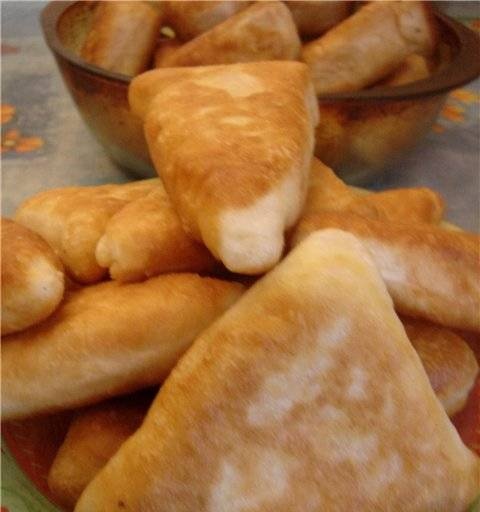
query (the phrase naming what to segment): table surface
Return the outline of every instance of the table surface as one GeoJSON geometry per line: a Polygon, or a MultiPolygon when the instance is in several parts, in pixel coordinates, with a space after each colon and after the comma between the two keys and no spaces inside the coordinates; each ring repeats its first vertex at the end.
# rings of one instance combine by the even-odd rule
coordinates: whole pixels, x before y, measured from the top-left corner
{"type": "MultiPolygon", "coordinates": [[[[2,199],[2,214],[12,215],[19,203],[25,198],[41,190],[54,187],[128,181],[132,178],[110,161],[83,123],[61,80],[53,58],[43,41],[38,17],[44,2],[13,2],[2,2],[2,199]]],[[[430,187],[442,193],[448,205],[447,218],[465,229],[478,231],[480,227],[480,185],[479,174],[480,164],[479,79],[451,94],[434,129],[411,154],[367,186],[376,189],[419,186],[430,187]]]]}

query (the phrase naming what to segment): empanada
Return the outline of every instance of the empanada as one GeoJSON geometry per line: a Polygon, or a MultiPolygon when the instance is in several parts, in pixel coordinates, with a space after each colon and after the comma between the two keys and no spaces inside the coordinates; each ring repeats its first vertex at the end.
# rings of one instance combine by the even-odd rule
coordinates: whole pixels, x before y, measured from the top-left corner
{"type": "Polygon", "coordinates": [[[116,395],[159,384],[163,381],[179,358],[199,333],[228,308],[242,294],[243,288],[240,284],[189,274],[168,274],[135,284],[103,283],[70,292],[61,305],[45,322],[26,331],[3,338],[1,347],[2,365],[2,418],[7,420],[91,404],[116,395]]]}
{"type": "Polygon", "coordinates": [[[69,509],[73,509],[83,490],[114,454],[118,449],[140,426],[152,401],[149,393],[136,394],[111,400],[79,411],[73,419],[66,436],[53,462],[48,475],[48,485],[57,502],[69,509]]]}
{"type": "Polygon", "coordinates": [[[305,38],[317,37],[340,22],[350,14],[352,6],[352,2],[346,1],[330,1],[326,0],[316,1],[312,0],[304,1],[285,1],[291,12],[300,35],[305,38]]]}
{"type": "Polygon", "coordinates": [[[23,330],[46,319],[58,306],[63,297],[64,289],[64,276],[63,267],[59,259],[48,245],[40,236],[10,219],[1,218],[1,331],[2,335],[8,334],[23,330]]]}
{"type": "Polygon", "coordinates": [[[89,187],[73,187],[47,190],[39,193],[23,202],[16,211],[15,220],[43,237],[59,256],[70,276],[78,282],[88,284],[96,282],[105,277],[107,271],[98,265],[95,256],[95,249],[98,241],[103,234],[109,218],[131,201],[144,196],[160,183],[158,179],[150,179],[124,184],[89,187]]]}
{"type": "Polygon", "coordinates": [[[373,258],[386,284],[397,310],[405,315],[428,320],[447,327],[476,331],[480,331],[480,237],[474,234],[458,231],[447,230],[434,225],[385,222],[369,219],[345,212],[325,212],[304,217],[295,229],[292,240],[292,245],[296,245],[314,231],[327,228],[335,228],[350,232],[360,239],[373,258]]]}
{"type": "Polygon", "coordinates": [[[313,129],[318,120],[318,109],[307,67],[299,62],[263,62],[191,68],[156,70],[145,73],[132,81],[129,95],[134,112],[145,115],[145,132],[153,162],[164,183],[168,194],[188,233],[198,240],[202,240],[212,253],[231,271],[248,274],[262,273],[276,264],[282,253],[284,242],[284,231],[295,223],[302,209],[307,189],[313,146],[313,129]]]}
{"type": "Polygon", "coordinates": [[[317,95],[324,94],[359,90],[376,82],[393,72],[407,56],[413,53],[430,54],[435,46],[435,36],[434,19],[427,4],[423,2],[409,1],[397,1],[385,2],[379,1],[369,3],[354,14],[330,30],[323,36],[309,43],[303,47],[301,58],[309,66],[317,95]]]}
{"type": "Polygon", "coordinates": [[[163,65],[169,67],[206,65],[275,60],[295,60],[299,55],[301,44],[291,13],[282,2],[265,2],[256,3],[238,13],[187,43],[177,50],[169,54],[163,61],[163,65]]]}
{"type": "Polygon", "coordinates": [[[437,398],[396,314],[384,283],[366,250],[353,236],[332,229],[312,235],[255,285],[234,306],[197,339],[162,387],[140,429],[126,442],[82,494],[75,512],[103,512],[117,510],[151,512],[300,512],[336,511],[463,512],[479,491],[480,460],[464,446],[437,398]]]}
{"type": "Polygon", "coordinates": [[[448,329],[426,322],[416,321],[409,319],[403,319],[403,323],[410,341],[420,357],[434,391],[444,407],[448,415],[452,416],[463,408],[467,401],[469,393],[473,387],[479,369],[475,355],[468,345],[459,335],[448,329]]]}
{"type": "Polygon", "coordinates": [[[404,85],[423,79],[427,78],[430,74],[428,63],[425,57],[415,54],[411,54],[402,63],[391,75],[387,77],[377,85],[386,86],[397,86],[404,85]]]}
{"type": "MultiPolygon", "coordinates": [[[[144,418],[150,401],[150,395],[145,396],[138,394],[102,403],[79,412],[71,424],[66,437],[50,470],[48,479],[49,487],[59,502],[73,508],[82,491],[95,476],[106,464],[122,444],[137,430],[144,418]]],[[[478,368],[473,352],[461,338],[450,330],[424,322],[402,319],[403,323],[411,342],[420,358],[435,393],[450,416],[462,408],[475,379],[478,368]]]]}
{"type": "Polygon", "coordinates": [[[155,47],[163,17],[162,11],[158,6],[159,2],[135,1],[114,1],[110,0],[97,2],[91,27],[82,46],[80,54],[83,59],[104,69],[127,75],[134,76],[147,69],[155,47]]]}
{"type": "Polygon", "coordinates": [[[445,205],[443,198],[436,192],[427,188],[405,188],[401,189],[395,189],[372,193],[365,195],[357,196],[345,207],[344,211],[373,219],[392,222],[438,224],[441,222],[444,213],[445,205]]]}
{"type": "Polygon", "coordinates": [[[105,228],[105,232],[97,244],[96,253],[97,262],[103,267],[109,268],[110,276],[121,281],[137,281],[163,273],[184,271],[197,272],[205,272],[213,269],[216,261],[205,246],[189,237],[185,232],[160,181],[149,194],[128,204],[110,218],[105,228]]]}
{"type": "Polygon", "coordinates": [[[443,216],[445,207],[443,199],[439,194],[428,188],[411,188],[387,190],[373,193],[349,187],[328,167],[315,157],[312,164],[309,188],[305,207],[302,216],[307,216],[313,213],[320,213],[324,211],[344,211],[373,219],[396,222],[421,223],[440,223],[443,216]]]}
{"type": "Polygon", "coordinates": [[[214,27],[248,6],[252,2],[246,1],[183,1],[172,1],[166,2],[166,10],[167,22],[174,30],[176,35],[183,41],[187,41],[196,37],[214,27]]]}

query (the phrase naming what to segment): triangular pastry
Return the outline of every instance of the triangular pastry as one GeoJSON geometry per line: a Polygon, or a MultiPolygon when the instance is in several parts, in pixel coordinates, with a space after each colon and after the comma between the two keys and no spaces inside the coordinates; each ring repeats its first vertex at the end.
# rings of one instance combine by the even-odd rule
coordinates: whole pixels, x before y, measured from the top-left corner
{"type": "Polygon", "coordinates": [[[24,201],[16,211],[15,220],[43,237],[59,256],[71,277],[81,283],[89,284],[101,280],[107,273],[106,269],[99,266],[95,258],[95,250],[98,240],[102,236],[109,218],[131,201],[144,196],[158,184],[158,179],[152,179],[123,184],[104,185],[91,187],[73,187],[45,190],[24,201]]]}
{"type": "MultiPolygon", "coordinates": [[[[48,483],[57,500],[73,508],[82,491],[119,448],[142,423],[150,403],[150,395],[145,396],[137,394],[120,399],[108,401],[80,411],[73,421],[49,472],[48,483]]],[[[466,342],[452,331],[429,323],[403,319],[402,321],[412,344],[420,358],[435,393],[450,416],[463,407],[477,375],[478,367],[474,354],[466,342]]]]}
{"type": "Polygon", "coordinates": [[[246,1],[228,1],[224,0],[218,1],[207,1],[195,0],[193,1],[184,0],[180,1],[171,1],[165,2],[166,8],[166,21],[173,29],[178,38],[183,41],[187,41],[196,37],[214,27],[248,6],[252,2],[246,1]]]}
{"type": "Polygon", "coordinates": [[[177,50],[169,54],[164,60],[162,65],[169,67],[206,65],[275,60],[297,60],[300,51],[301,43],[291,13],[283,2],[272,2],[266,1],[257,3],[238,13],[187,43],[177,50]]]}
{"type": "Polygon", "coordinates": [[[1,331],[2,335],[18,332],[40,322],[49,316],[58,306],[63,296],[65,284],[63,268],[60,260],[46,242],[34,232],[7,218],[1,218],[1,331]]]}
{"type": "Polygon", "coordinates": [[[103,69],[132,76],[139,74],[148,68],[155,46],[163,19],[163,13],[161,8],[157,8],[162,2],[134,1],[119,1],[111,0],[96,2],[90,26],[80,51],[80,56],[86,61],[103,69]]]}
{"type": "Polygon", "coordinates": [[[374,220],[380,220],[390,222],[438,224],[441,222],[444,212],[444,202],[441,196],[434,191],[428,188],[419,187],[417,188],[407,188],[387,190],[363,195],[357,195],[347,206],[344,211],[367,217],[374,220]]]}
{"type": "Polygon", "coordinates": [[[350,232],[360,239],[373,258],[386,284],[397,310],[405,315],[428,320],[444,326],[467,330],[480,331],[480,236],[460,231],[447,230],[435,225],[385,222],[370,219],[346,212],[335,212],[331,211],[309,215],[303,218],[295,228],[291,241],[293,246],[319,229],[335,228],[350,232]]]}
{"type": "Polygon", "coordinates": [[[426,58],[417,54],[413,54],[408,56],[394,72],[376,85],[388,86],[390,87],[404,85],[427,78],[430,75],[429,64],[426,58]]]}
{"type": "Polygon", "coordinates": [[[451,330],[427,322],[417,321],[410,319],[403,319],[403,323],[410,341],[421,359],[433,389],[444,407],[448,415],[452,416],[463,408],[475,383],[479,368],[475,355],[467,343],[457,334],[451,330]]]}
{"type": "Polygon", "coordinates": [[[147,195],[128,204],[110,218],[96,248],[96,259],[100,266],[109,268],[111,278],[123,281],[137,281],[163,273],[187,271],[192,272],[205,272],[213,269],[216,261],[204,245],[194,240],[186,234],[176,213],[160,181],[147,195]]]}
{"type": "Polygon", "coordinates": [[[430,223],[438,224],[442,219],[444,212],[444,202],[441,196],[433,190],[426,188],[413,188],[395,189],[377,192],[371,192],[347,186],[332,170],[317,158],[313,158],[312,163],[309,188],[306,202],[302,217],[325,211],[345,211],[372,219],[397,222],[430,223]]]}
{"type": "Polygon", "coordinates": [[[391,1],[389,2],[369,2],[354,14],[334,27],[321,37],[305,45],[302,50],[301,59],[309,65],[316,92],[318,95],[341,92],[356,91],[373,84],[393,72],[411,53],[432,54],[436,40],[435,20],[428,2],[412,1],[391,1]]]}
{"type": "Polygon", "coordinates": [[[230,271],[248,274],[258,274],[274,266],[281,257],[284,243],[284,231],[295,223],[302,209],[307,189],[313,146],[313,129],[318,119],[318,109],[306,66],[297,62],[264,62],[180,69],[177,74],[171,69],[151,71],[132,80],[129,96],[133,110],[145,118],[145,132],[152,159],[186,231],[203,242],[230,271]]]}
{"type": "Polygon", "coordinates": [[[437,398],[396,314],[384,283],[365,249],[353,236],[333,229],[312,235],[255,285],[235,305],[197,339],[162,387],[140,429],[126,442],[82,494],[75,512],[104,512],[116,510],[151,512],[299,512],[338,511],[463,512],[479,491],[480,460],[464,446],[437,398]]]}
{"type": "Polygon", "coordinates": [[[164,380],[179,358],[201,331],[235,302],[244,290],[240,284],[189,274],[167,274],[140,283],[126,284],[110,281],[70,292],[61,305],[46,321],[25,331],[5,337],[1,344],[2,367],[2,419],[7,420],[91,404],[116,395],[159,384],[164,380]]]}
{"type": "Polygon", "coordinates": [[[140,426],[147,412],[152,399],[151,393],[144,392],[114,399],[80,410],[75,415],[69,427],[65,438],[57,453],[48,473],[48,485],[56,501],[69,509],[73,509],[82,491],[119,448],[140,426]]]}

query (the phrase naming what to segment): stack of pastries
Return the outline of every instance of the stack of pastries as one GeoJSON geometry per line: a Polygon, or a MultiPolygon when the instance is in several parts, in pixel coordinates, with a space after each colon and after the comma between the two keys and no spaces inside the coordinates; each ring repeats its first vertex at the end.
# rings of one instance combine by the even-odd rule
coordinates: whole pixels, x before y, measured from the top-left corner
{"type": "MultiPolygon", "coordinates": [[[[403,90],[403,101],[395,92],[388,89],[427,79],[441,72],[456,53],[455,45],[444,25],[439,26],[430,1],[375,1],[371,2],[329,1],[187,1],[123,1],[84,2],[87,22],[80,25],[87,28],[74,49],[81,59],[102,69],[121,73],[130,78],[152,68],[173,68],[269,61],[297,61],[306,63],[310,71],[319,108],[324,120],[315,131],[316,155],[326,164],[344,174],[368,174],[392,165],[393,160],[407,151],[430,129],[446,98],[445,93],[419,98],[408,88],[403,90]],[[363,92],[373,87],[382,89],[375,94],[376,101],[363,101],[363,92]]],[[[127,137],[127,145],[144,163],[149,161],[140,126],[130,118],[132,136],[127,137]]],[[[113,117],[110,122],[114,128],[116,123],[113,117]]]]}
{"type": "Polygon", "coordinates": [[[463,408],[478,375],[478,362],[462,332],[480,332],[480,237],[445,223],[443,199],[434,191],[422,188],[372,193],[349,187],[313,155],[314,129],[320,122],[309,67],[299,62],[263,62],[157,69],[134,78],[129,95],[132,111],[141,118],[158,178],[125,184],[46,190],[25,201],[2,227],[2,411],[4,421],[79,408],[49,473],[49,486],[60,504],[77,512],[246,512],[342,511],[464,512],[480,492],[480,458],[464,444],[448,418],[463,408]]]}
{"type": "Polygon", "coordinates": [[[274,60],[301,61],[308,64],[317,94],[359,90],[382,81],[384,85],[394,86],[427,77],[433,63],[432,59],[437,41],[435,22],[430,6],[426,2],[408,1],[377,2],[311,1],[153,1],[119,1],[99,2],[94,7],[92,19],[79,54],[83,59],[104,69],[134,76],[150,68],[211,65],[274,60]]]}

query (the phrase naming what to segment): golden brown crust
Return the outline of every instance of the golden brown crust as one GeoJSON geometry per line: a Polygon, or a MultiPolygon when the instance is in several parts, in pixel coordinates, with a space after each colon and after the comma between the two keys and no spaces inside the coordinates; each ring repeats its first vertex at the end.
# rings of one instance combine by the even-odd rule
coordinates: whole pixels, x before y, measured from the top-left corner
{"type": "Polygon", "coordinates": [[[151,396],[137,393],[123,398],[111,400],[83,410],[79,411],[73,420],[54,460],[48,474],[48,485],[57,502],[69,509],[73,509],[83,490],[121,446],[141,425],[151,401],[151,396]]]}
{"type": "Polygon", "coordinates": [[[163,64],[171,67],[186,66],[206,65],[275,60],[296,60],[299,54],[301,45],[296,28],[289,10],[283,2],[258,2],[227,19],[210,30],[191,40],[176,51],[169,54],[163,64]]]}
{"type": "Polygon", "coordinates": [[[467,401],[469,393],[473,387],[479,369],[475,355],[468,345],[461,337],[450,330],[430,323],[408,319],[402,319],[403,323],[411,343],[420,357],[433,389],[449,416],[453,416],[463,408],[467,401]]]}
{"type": "Polygon", "coordinates": [[[346,207],[351,201],[357,197],[357,194],[340,179],[331,168],[327,166],[320,160],[314,157],[312,162],[308,192],[306,201],[302,216],[308,215],[312,213],[328,210],[340,210],[346,207]]]}
{"type": "Polygon", "coordinates": [[[202,240],[212,253],[232,271],[250,274],[261,273],[272,267],[279,260],[283,246],[283,231],[294,223],[299,216],[305,197],[313,144],[313,127],[317,121],[317,107],[306,66],[297,62],[264,62],[179,69],[176,81],[174,69],[156,70],[134,80],[129,88],[133,108],[146,113],[145,131],[152,159],[184,227],[196,240],[202,240]],[[154,99],[150,103],[144,98],[136,100],[146,89],[154,99]]]}
{"type": "Polygon", "coordinates": [[[59,259],[45,241],[34,232],[9,219],[1,218],[1,329],[2,335],[20,331],[40,322],[49,316],[58,306],[63,296],[65,285],[63,267],[59,259]]]}
{"type": "Polygon", "coordinates": [[[83,59],[104,69],[133,76],[146,70],[151,60],[158,36],[163,17],[160,9],[154,7],[150,2],[138,1],[111,1],[99,1],[94,13],[92,25],[80,53],[83,59]]]}
{"type": "Polygon", "coordinates": [[[413,317],[426,319],[444,326],[475,331],[480,330],[480,239],[478,235],[457,231],[450,231],[431,225],[381,222],[342,212],[325,212],[304,217],[293,233],[292,245],[296,245],[311,233],[320,229],[335,228],[347,231],[358,237],[366,246],[378,267],[399,312],[413,317]]]}
{"type": "Polygon", "coordinates": [[[88,284],[97,282],[106,276],[106,270],[98,265],[95,258],[95,249],[99,239],[103,234],[107,223],[111,216],[133,200],[144,196],[158,184],[158,179],[115,185],[105,185],[93,187],[73,187],[47,190],[27,199],[16,211],[15,220],[43,237],[58,255],[72,278],[82,283],[88,284]]]}
{"type": "Polygon", "coordinates": [[[91,286],[69,293],[60,307],[43,323],[24,332],[5,337],[2,342],[2,417],[7,420],[91,404],[113,396],[161,383],[196,336],[237,299],[243,290],[241,285],[191,274],[169,274],[134,284],[120,284],[114,281],[91,286]]]}
{"type": "Polygon", "coordinates": [[[387,77],[378,84],[376,85],[387,86],[397,86],[404,85],[427,78],[430,74],[428,62],[425,57],[416,54],[412,54],[405,59],[402,63],[391,75],[387,77]]]}
{"type": "Polygon", "coordinates": [[[172,26],[177,36],[183,41],[187,41],[194,38],[211,29],[215,26],[247,7],[252,2],[246,1],[172,1],[166,2],[166,15],[168,24],[172,26]]]}
{"type": "Polygon", "coordinates": [[[358,90],[373,84],[395,70],[407,56],[413,53],[430,54],[435,43],[434,21],[428,8],[421,2],[390,1],[392,2],[371,2],[318,39],[304,46],[302,52],[302,60],[307,63],[311,71],[317,94],[324,94],[358,90]]]}
{"type": "Polygon", "coordinates": [[[375,220],[415,223],[428,223],[439,224],[443,216],[445,205],[442,197],[433,190],[426,188],[409,188],[388,190],[374,193],[359,191],[347,186],[331,169],[315,157],[312,162],[309,189],[302,218],[314,213],[320,213],[326,211],[343,211],[355,214],[375,220]]]}
{"type": "Polygon", "coordinates": [[[106,226],[104,234],[97,244],[96,253],[97,262],[103,267],[109,268],[111,278],[126,282],[142,280],[162,273],[173,272],[208,272],[215,267],[216,261],[204,245],[192,239],[186,234],[176,213],[160,181],[157,186],[144,197],[131,202],[111,217],[106,226]]]}
{"type": "Polygon", "coordinates": [[[405,188],[384,191],[370,194],[353,199],[346,207],[344,211],[377,220],[381,220],[393,222],[439,224],[441,222],[444,212],[445,204],[443,198],[436,192],[427,188],[405,188]]]}
{"type": "Polygon", "coordinates": [[[462,512],[478,493],[480,462],[463,444],[438,400],[395,312],[380,275],[362,245],[350,235],[331,230],[313,235],[249,290],[236,305],[200,336],[172,373],[154,401],[141,428],[122,447],[82,494],[75,512],[104,512],[118,510],[150,512],[262,512],[382,510],[409,512],[462,512]]]}

